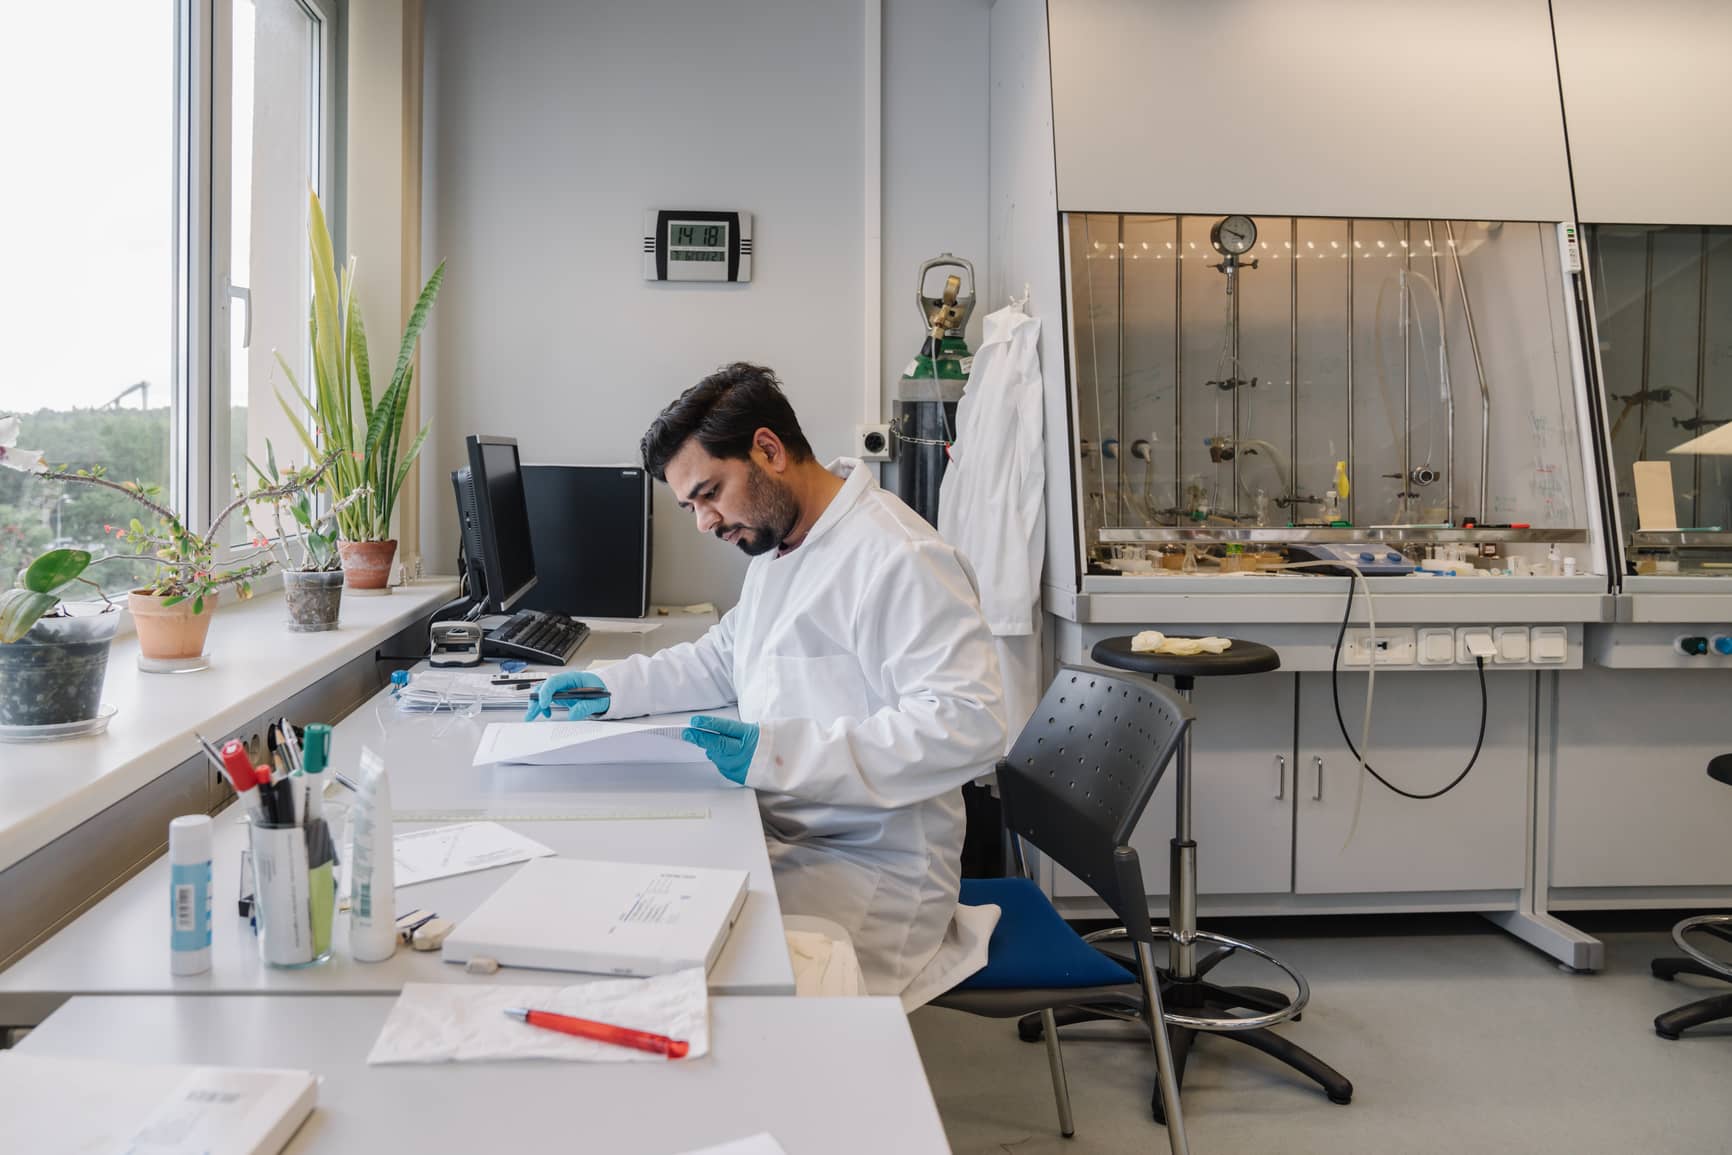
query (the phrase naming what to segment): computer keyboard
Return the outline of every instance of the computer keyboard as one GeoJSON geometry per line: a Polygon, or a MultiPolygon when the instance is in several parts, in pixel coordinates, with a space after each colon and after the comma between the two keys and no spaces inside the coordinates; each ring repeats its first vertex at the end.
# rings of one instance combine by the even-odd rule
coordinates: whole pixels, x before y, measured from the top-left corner
{"type": "Polygon", "coordinates": [[[532,663],[564,666],[585,641],[590,632],[587,626],[570,618],[534,610],[519,610],[504,623],[490,631],[483,640],[483,656],[489,658],[517,658],[532,663]]]}

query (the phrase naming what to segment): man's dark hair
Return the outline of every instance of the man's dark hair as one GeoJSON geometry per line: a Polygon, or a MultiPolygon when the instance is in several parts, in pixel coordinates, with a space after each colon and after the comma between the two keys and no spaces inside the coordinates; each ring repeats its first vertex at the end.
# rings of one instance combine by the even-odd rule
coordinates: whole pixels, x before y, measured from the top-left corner
{"type": "Polygon", "coordinates": [[[725,366],[701,380],[664,409],[645,433],[640,446],[644,467],[658,480],[665,481],[666,464],[693,438],[713,457],[724,459],[748,458],[754,433],[764,427],[775,433],[796,462],[813,458],[812,450],[773,370],[742,361],[725,366]]]}

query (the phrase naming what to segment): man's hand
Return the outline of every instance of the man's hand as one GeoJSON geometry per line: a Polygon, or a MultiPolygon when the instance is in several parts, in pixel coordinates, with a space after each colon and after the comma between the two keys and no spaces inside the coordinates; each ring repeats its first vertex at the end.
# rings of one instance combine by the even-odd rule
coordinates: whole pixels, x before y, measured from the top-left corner
{"type": "Polygon", "coordinates": [[[691,717],[690,726],[682,732],[682,739],[701,748],[721,773],[734,782],[743,785],[759,739],[759,725],[705,715],[691,717]]]}
{"type": "MultiPolygon", "coordinates": [[[[606,689],[604,682],[597,675],[586,672],[566,671],[552,675],[543,682],[529,703],[524,721],[533,721],[541,717],[550,717],[556,694],[579,689],[606,689]]],[[[596,696],[577,698],[571,702],[566,716],[570,720],[579,720],[605,712],[610,704],[610,696],[602,694],[596,696]]]]}

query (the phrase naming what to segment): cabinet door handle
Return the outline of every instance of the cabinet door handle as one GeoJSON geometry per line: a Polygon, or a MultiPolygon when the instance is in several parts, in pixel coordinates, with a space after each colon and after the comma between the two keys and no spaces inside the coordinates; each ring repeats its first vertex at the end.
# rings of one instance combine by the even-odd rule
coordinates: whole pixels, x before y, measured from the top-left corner
{"type": "Polygon", "coordinates": [[[1274,800],[1284,800],[1287,763],[1286,756],[1278,753],[1275,757],[1277,768],[1277,789],[1274,796],[1274,800]]]}
{"type": "Polygon", "coordinates": [[[1316,781],[1313,797],[1314,801],[1321,801],[1323,797],[1324,765],[1324,760],[1321,755],[1314,755],[1313,759],[1316,772],[1316,781]]]}

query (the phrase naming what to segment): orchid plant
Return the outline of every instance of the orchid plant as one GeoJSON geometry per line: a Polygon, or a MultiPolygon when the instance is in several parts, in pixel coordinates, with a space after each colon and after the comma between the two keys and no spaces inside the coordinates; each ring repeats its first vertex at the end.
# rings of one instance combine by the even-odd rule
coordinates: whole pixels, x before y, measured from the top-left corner
{"type": "MultiPolygon", "coordinates": [[[[160,596],[171,606],[190,599],[194,613],[202,613],[208,596],[229,585],[244,599],[251,596],[253,580],[267,572],[275,560],[269,545],[255,537],[250,551],[217,563],[222,527],[237,510],[253,504],[273,503],[308,493],[321,484],[334,467],[338,453],[331,453],[314,466],[295,471],[275,483],[241,494],[220,510],[201,534],[191,531],[177,514],[161,502],[161,488],[136,481],[118,482],[106,477],[101,465],[86,468],[48,467],[44,452],[16,447],[22,424],[16,416],[0,417],[0,465],[48,480],[99,487],[123,494],[143,508],[149,519],[132,518],[128,524],[103,526],[123,550],[87,562],[88,567],[116,560],[144,561],[157,567],[148,582],[137,592],[160,596]]],[[[54,607],[49,602],[36,615],[54,607]]]]}

